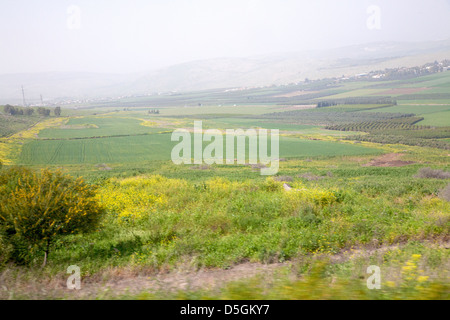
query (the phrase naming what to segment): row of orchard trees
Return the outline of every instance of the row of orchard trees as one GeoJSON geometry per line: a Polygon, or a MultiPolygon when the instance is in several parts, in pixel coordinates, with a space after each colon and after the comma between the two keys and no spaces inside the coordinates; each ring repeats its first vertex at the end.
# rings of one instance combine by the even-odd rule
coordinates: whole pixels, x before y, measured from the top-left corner
{"type": "MultiPolygon", "coordinates": [[[[27,108],[13,106],[9,105],[5,105],[4,108],[4,113],[12,116],[21,115],[32,116],[35,112],[36,111],[38,115],[45,116],[50,116],[51,112],[51,109],[42,107],[38,107],[35,111],[35,109],[30,107],[25,107],[27,108]]],[[[59,107],[55,107],[53,111],[55,116],[60,116],[61,114],[61,108],[59,107]]]]}

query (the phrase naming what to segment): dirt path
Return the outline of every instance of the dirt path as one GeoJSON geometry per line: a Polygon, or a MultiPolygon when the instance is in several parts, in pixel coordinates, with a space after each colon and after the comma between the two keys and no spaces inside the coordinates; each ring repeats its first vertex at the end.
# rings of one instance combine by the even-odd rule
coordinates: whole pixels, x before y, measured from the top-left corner
{"type": "MultiPolygon", "coordinates": [[[[245,263],[234,266],[229,269],[208,269],[195,272],[190,271],[184,272],[171,272],[149,276],[132,276],[116,277],[111,280],[104,283],[93,282],[93,283],[86,282],[82,291],[76,294],[79,297],[88,296],[97,297],[101,292],[109,291],[115,294],[126,293],[139,293],[145,291],[151,292],[160,290],[165,291],[177,290],[216,289],[221,287],[227,283],[252,278],[259,275],[262,279],[273,280],[274,275],[286,274],[287,270],[292,278],[296,277],[292,272],[293,266],[297,261],[289,261],[282,263],[265,264],[257,263],[245,263]]],[[[371,247],[352,248],[344,250],[337,254],[326,256],[331,263],[342,263],[352,259],[364,257],[368,258],[375,255],[380,255],[390,251],[403,248],[404,244],[398,244],[378,246],[375,240],[371,247]]],[[[431,247],[450,249],[450,242],[447,237],[436,242],[424,241],[431,247]]]]}
{"type": "Polygon", "coordinates": [[[208,269],[195,272],[190,271],[182,272],[172,272],[164,273],[148,276],[132,276],[116,277],[104,283],[85,283],[83,290],[76,294],[78,296],[95,296],[104,291],[114,292],[114,294],[133,293],[137,294],[144,291],[150,292],[159,291],[167,291],[209,289],[218,288],[229,282],[243,280],[258,276],[271,278],[284,267],[291,267],[288,263],[265,264],[255,263],[244,263],[226,270],[222,269],[208,269]]]}
{"type": "Polygon", "coordinates": [[[371,166],[378,167],[399,167],[404,166],[415,163],[416,162],[410,161],[406,161],[398,160],[405,154],[396,153],[392,153],[390,154],[386,154],[381,156],[374,159],[368,163],[361,166],[365,167],[369,167],[371,166]]]}
{"type": "MultiPolygon", "coordinates": [[[[25,293],[33,299],[109,299],[113,297],[128,294],[132,295],[144,292],[167,292],[181,290],[212,289],[217,289],[230,282],[248,279],[259,275],[262,280],[266,279],[269,283],[275,275],[288,274],[295,279],[294,273],[290,272],[299,260],[280,263],[269,264],[253,263],[243,263],[227,269],[208,269],[197,271],[176,271],[158,273],[144,272],[140,274],[129,270],[115,269],[82,280],[81,290],[67,290],[66,283],[68,275],[61,278],[44,281],[38,280],[30,282],[28,278],[16,277],[12,283],[3,280],[9,277],[5,274],[0,274],[0,299],[8,299],[12,292],[19,293],[25,293]]],[[[360,257],[368,257],[384,253],[390,250],[401,249],[403,245],[399,244],[378,247],[374,242],[372,247],[354,248],[348,249],[329,257],[331,263],[340,263],[360,257]]],[[[450,249],[450,242],[448,237],[435,242],[424,241],[428,246],[450,249]]]]}
{"type": "Polygon", "coordinates": [[[270,281],[276,273],[286,268],[290,271],[291,263],[284,263],[267,264],[255,263],[245,263],[234,266],[228,269],[206,269],[198,271],[175,271],[155,273],[154,271],[141,271],[122,269],[115,269],[107,270],[90,277],[81,277],[81,290],[67,290],[67,282],[70,275],[63,275],[49,279],[29,279],[26,274],[17,276],[12,279],[8,272],[0,273],[0,300],[22,297],[33,300],[46,299],[110,299],[115,296],[134,295],[144,292],[152,293],[163,292],[175,292],[181,290],[217,289],[223,287],[226,283],[243,280],[259,276],[270,281]]]}

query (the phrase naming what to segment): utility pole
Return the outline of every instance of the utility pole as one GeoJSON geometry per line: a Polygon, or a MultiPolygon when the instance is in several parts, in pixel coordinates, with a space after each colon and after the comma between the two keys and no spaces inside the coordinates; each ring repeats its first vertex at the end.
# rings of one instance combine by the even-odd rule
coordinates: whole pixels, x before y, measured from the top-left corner
{"type": "Polygon", "coordinates": [[[24,89],[22,84],[22,88],[23,102],[23,106],[26,107],[26,103],[24,89]]]}

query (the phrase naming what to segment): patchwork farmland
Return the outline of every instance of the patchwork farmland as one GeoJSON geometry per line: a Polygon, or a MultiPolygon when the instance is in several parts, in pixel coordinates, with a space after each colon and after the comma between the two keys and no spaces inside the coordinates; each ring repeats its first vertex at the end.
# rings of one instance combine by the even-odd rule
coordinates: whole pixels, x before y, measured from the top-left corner
{"type": "MultiPolygon", "coordinates": [[[[293,299],[310,297],[310,283],[314,282],[317,298],[386,299],[448,299],[448,254],[450,212],[448,178],[450,139],[450,71],[401,80],[378,81],[325,79],[306,83],[231,91],[223,89],[152,96],[113,101],[107,106],[95,103],[63,109],[60,116],[0,115],[0,156],[3,164],[0,177],[21,185],[19,179],[7,177],[22,169],[59,171],[85,181],[96,188],[95,200],[105,211],[102,221],[92,233],[66,235],[53,242],[44,275],[39,270],[45,255],[40,246],[30,251],[4,245],[0,251],[2,272],[16,272],[19,278],[4,276],[4,282],[18,298],[65,298],[68,292],[49,284],[55,276],[63,279],[65,267],[74,261],[83,269],[88,290],[72,294],[70,298],[158,299],[179,298],[293,299]],[[177,142],[170,140],[175,129],[183,129],[192,133],[194,121],[202,121],[203,129],[280,129],[279,170],[275,176],[260,175],[261,164],[174,164],[170,155],[177,142]],[[364,266],[374,264],[392,272],[383,280],[382,290],[366,290],[364,266]],[[194,283],[189,288],[176,282],[181,271],[186,271],[185,279],[194,283]],[[36,286],[28,291],[23,290],[25,278],[32,278],[36,286]],[[104,293],[99,279],[104,279],[114,290],[104,293]]],[[[0,298],[7,298],[7,291],[0,291],[0,298]]]]}

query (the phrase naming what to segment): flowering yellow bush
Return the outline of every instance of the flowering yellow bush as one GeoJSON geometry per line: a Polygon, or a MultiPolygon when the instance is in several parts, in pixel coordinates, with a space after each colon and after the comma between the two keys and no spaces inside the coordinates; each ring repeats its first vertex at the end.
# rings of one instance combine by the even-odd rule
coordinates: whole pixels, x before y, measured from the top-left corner
{"type": "Polygon", "coordinates": [[[10,143],[5,142],[7,141],[0,141],[0,163],[8,165],[12,163],[12,162],[10,158],[11,153],[13,149],[13,145],[10,143]]]}
{"type": "Polygon", "coordinates": [[[266,191],[270,191],[274,192],[275,191],[279,191],[283,190],[283,183],[275,180],[274,179],[273,177],[267,177],[265,181],[262,185],[262,188],[266,191]]]}
{"type": "Polygon", "coordinates": [[[152,188],[148,188],[148,185],[152,186],[151,182],[140,179],[127,179],[118,183],[110,183],[101,189],[98,195],[99,202],[105,206],[105,208],[111,212],[118,214],[118,217],[129,217],[139,219],[152,212],[159,206],[167,202],[166,195],[156,193],[152,188]]]}
{"type": "Polygon", "coordinates": [[[303,186],[303,187],[293,189],[286,193],[286,196],[289,201],[305,201],[319,205],[323,206],[331,204],[336,202],[337,198],[334,191],[317,188],[307,188],[303,186]]]}
{"type": "Polygon", "coordinates": [[[153,127],[157,126],[157,123],[153,121],[148,120],[144,120],[140,119],[142,122],[139,124],[146,127],[153,127]]]}
{"type": "Polygon", "coordinates": [[[140,219],[154,212],[158,209],[166,205],[171,195],[187,188],[188,184],[186,181],[178,179],[169,179],[156,174],[152,176],[142,176],[124,179],[123,180],[111,179],[109,183],[102,187],[98,195],[98,199],[106,208],[109,212],[113,212],[117,214],[119,218],[127,218],[140,219]]]}
{"type": "Polygon", "coordinates": [[[237,182],[232,182],[226,179],[220,177],[216,177],[206,181],[205,184],[207,186],[208,190],[216,192],[226,192],[238,189],[245,186],[244,185],[244,184],[237,182]]]}
{"type": "Polygon", "coordinates": [[[12,237],[23,239],[31,246],[37,246],[45,251],[45,265],[51,243],[57,236],[86,232],[94,230],[103,215],[103,209],[97,202],[95,196],[96,188],[87,184],[80,178],[76,179],[66,175],[59,171],[53,172],[44,169],[39,173],[19,167],[14,167],[1,172],[0,177],[0,225],[12,237]]]}
{"type": "Polygon", "coordinates": [[[179,179],[169,179],[160,175],[152,175],[150,176],[141,176],[123,179],[124,180],[111,180],[118,182],[121,186],[128,187],[132,186],[133,187],[149,188],[159,192],[167,193],[171,187],[177,189],[187,187],[188,183],[186,181],[179,179]]]}
{"type": "Polygon", "coordinates": [[[277,192],[285,200],[283,205],[287,211],[296,211],[302,204],[309,203],[316,205],[326,205],[337,201],[334,191],[316,188],[307,188],[297,183],[300,188],[285,192],[282,183],[277,181],[270,177],[263,182],[256,185],[250,182],[238,182],[219,177],[215,177],[205,181],[202,188],[185,180],[179,179],[169,179],[156,174],[150,176],[142,176],[123,179],[112,179],[100,189],[98,196],[99,200],[109,212],[116,214],[120,218],[141,219],[161,209],[168,210],[189,205],[197,206],[194,199],[198,199],[204,205],[209,205],[220,199],[227,197],[233,192],[245,192],[257,187],[269,192],[277,192]]]}

